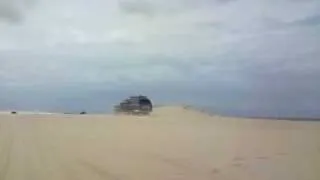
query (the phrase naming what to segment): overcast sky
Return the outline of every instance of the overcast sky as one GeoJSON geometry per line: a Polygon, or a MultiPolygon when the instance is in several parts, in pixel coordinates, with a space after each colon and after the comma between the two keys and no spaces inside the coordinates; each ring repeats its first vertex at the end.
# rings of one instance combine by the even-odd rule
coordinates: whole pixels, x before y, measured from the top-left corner
{"type": "Polygon", "coordinates": [[[0,0],[0,109],[7,109],[78,110],[82,108],[94,111],[102,111],[120,98],[137,93],[142,93],[154,98],[157,103],[181,102],[210,107],[214,111],[232,114],[255,115],[320,116],[320,0],[107,0],[0,0]]]}

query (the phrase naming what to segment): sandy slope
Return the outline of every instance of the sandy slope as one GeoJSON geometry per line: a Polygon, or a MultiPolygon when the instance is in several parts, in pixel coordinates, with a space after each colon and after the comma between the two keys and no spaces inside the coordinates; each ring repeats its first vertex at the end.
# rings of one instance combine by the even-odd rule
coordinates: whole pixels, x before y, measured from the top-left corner
{"type": "Polygon", "coordinates": [[[252,120],[216,117],[211,117],[201,113],[176,107],[159,108],[151,117],[137,117],[90,115],[81,116],[73,115],[0,115],[0,180],[98,180],[103,179],[122,180],[226,180],[320,180],[320,122],[303,122],[252,120]]]}

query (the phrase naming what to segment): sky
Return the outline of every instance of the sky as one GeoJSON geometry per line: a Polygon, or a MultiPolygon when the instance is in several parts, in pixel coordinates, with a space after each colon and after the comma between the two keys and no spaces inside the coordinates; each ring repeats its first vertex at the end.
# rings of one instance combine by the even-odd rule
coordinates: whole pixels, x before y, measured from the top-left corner
{"type": "Polygon", "coordinates": [[[77,111],[86,110],[94,112],[103,112],[115,103],[129,95],[140,93],[151,97],[156,104],[184,103],[207,108],[216,113],[252,116],[279,116],[320,117],[320,111],[320,46],[320,1],[315,0],[109,0],[0,0],[0,109],[30,110],[35,109],[46,111],[77,111]]]}

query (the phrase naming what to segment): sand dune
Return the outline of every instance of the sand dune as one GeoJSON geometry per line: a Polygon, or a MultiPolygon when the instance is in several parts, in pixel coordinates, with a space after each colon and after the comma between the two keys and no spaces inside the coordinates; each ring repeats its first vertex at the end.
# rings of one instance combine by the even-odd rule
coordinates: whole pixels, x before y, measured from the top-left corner
{"type": "Polygon", "coordinates": [[[152,116],[148,117],[117,116],[109,115],[35,115],[0,115],[0,180],[98,180],[102,179],[119,180],[320,180],[320,122],[302,122],[242,119],[212,116],[188,108],[176,107],[164,107],[156,109],[152,116]]]}

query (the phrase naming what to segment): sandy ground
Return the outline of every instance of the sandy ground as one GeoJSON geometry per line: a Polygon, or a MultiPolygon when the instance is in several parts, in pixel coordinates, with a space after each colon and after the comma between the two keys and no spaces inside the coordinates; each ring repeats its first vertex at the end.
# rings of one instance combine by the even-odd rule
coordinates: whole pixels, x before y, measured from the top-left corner
{"type": "Polygon", "coordinates": [[[0,180],[158,180],[316,180],[320,180],[320,122],[302,122],[227,118],[215,116],[210,116],[197,112],[176,107],[159,108],[151,117],[133,117],[105,115],[34,115],[30,114],[6,115],[0,115],[0,180]]]}

